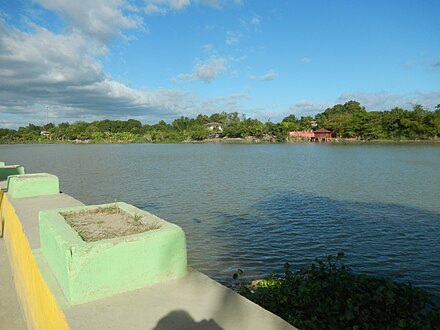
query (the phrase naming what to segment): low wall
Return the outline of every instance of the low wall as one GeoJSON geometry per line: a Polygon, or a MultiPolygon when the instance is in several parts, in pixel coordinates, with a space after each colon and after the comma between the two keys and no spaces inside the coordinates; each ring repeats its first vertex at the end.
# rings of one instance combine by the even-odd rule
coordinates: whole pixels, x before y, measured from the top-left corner
{"type": "Polygon", "coordinates": [[[7,166],[0,166],[0,179],[6,179],[11,175],[18,175],[23,174],[25,173],[24,168],[23,166],[17,165],[9,165],[7,166]]]}
{"type": "Polygon", "coordinates": [[[59,193],[59,180],[57,176],[51,174],[45,173],[39,173],[35,174],[8,175],[7,179],[7,187],[8,195],[12,198],[25,198],[39,196],[51,195],[55,195],[59,193]]]}
{"type": "MultiPolygon", "coordinates": [[[[89,329],[174,329],[189,328],[204,329],[203,325],[210,325],[209,329],[226,329],[230,330],[253,329],[289,330],[295,328],[280,318],[195,270],[190,270],[187,275],[185,235],[178,226],[163,222],[164,236],[160,235],[160,228],[153,236],[152,246],[140,242],[150,234],[134,234],[119,240],[104,239],[95,246],[78,241],[71,228],[66,228],[70,232],[57,248],[62,258],[67,257],[61,267],[67,268],[67,281],[91,279],[86,287],[83,282],[69,283],[63,288],[62,279],[58,278],[49,254],[44,252],[43,242],[47,237],[49,245],[56,244],[56,236],[61,232],[52,232],[51,220],[65,223],[66,219],[52,219],[48,210],[83,210],[89,208],[68,195],[54,192],[58,189],[55,183],[50,190],[38,189],[43,195],[35,196],[35,190],[29,188],[30,182],[49,179],[46,175],[11,178],[9,188],[16,198],[11,197],[5,190],[0,190],[0,215],[3,238],[10,261],[17,293],[29,328],[40,330],[89,329]],[[72,298],[71,291],[74,286],[89,289],[72,298]],[[145,277],[142,283],[129,277],[133,268],[137,277],[145,277]],[[108,287],[99,286],[102,280],[115,287],[102,294],[108,287]],[[98,262],[94,259],[101,253],[104,258],[98,262]],[[144,276],[153,270],[153,277],[144,276]],[[165,272],[155,272],[164,268],[165,272]],[[29,189],[33,192],[29,198],[29,189]],[[118,279],[124,283],[116,283],[118,279]]],[[[121,202],[120,208],[133,208],[132,212],[144,212],[121,202]]],[[[0,186],[4,189],[4,181],[0,181],[0,186]]],[[[138,219],[139,213],[132,213],[138,219]]],[[[50,246],[47,251],[54,251],[50,246]]]]}
{"type": "MultiPolygon", "coordinates": [[[[90,301],[185,276],[187,272],[186,245],[185,235],[182,229],[155,216],[125,203],[115,203],[102,206],[85,206],[78,202],[58,203],[65,195],[59,193],[59,181],[56,176],[46,173],[7,175],[7,189],[0,190],[0,206],[1,234],[5,242],[13,272],[16,290],[28,324],[33,329],[70,329],[64,310],[70,306],[90,301]],[[148,221],[160,224],[160,229],[116,239],[106,239],[91,243],[84,242],[59,213],[63,211],[82,211],[90,209],[116,205],[133,216],[144,218],[148,221]],[[14,206],[17,202],[37,211],[25,220],[18,215],[14,206]],[[59,276],[59,269],[66,271],[65,276],[59,276]],[[65,294],[56,289],[59,284],[65,294]],[[51,205],[48,210],[42,204],[51,205]]],[[[15,171],[20,167],[14,166],[15,171]]]]}
{"type": "Polygon", "coordinates": [[[22,226],[21,222],[8,198],[7,194],[2,191],[0,193],[0,215],[4,222],[3,224],[4,228],[3,235],[13,271],[16,290],[22,305],[23,310],[28,324],[32,329],[69,329],[65,316],[60,307],[55,297],[49,288],[37,264],[22,226]]]}

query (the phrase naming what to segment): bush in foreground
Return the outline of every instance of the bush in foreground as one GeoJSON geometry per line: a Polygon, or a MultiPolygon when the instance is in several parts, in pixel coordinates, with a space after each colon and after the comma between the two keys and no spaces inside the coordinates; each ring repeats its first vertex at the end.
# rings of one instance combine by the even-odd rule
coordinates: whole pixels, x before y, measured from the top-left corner
{"type": "MultiPolygon", "coordinates": [[[[345,254],[341,253],[336,256],[328,256],[326,261],[316,259],[311,267],[297,272],[290,271],[290,264],[285,264],[285,275],[272,275],[263,280],[246,283],[241,283],[238,287],[238,292],[249,299],[278,315],[301,330],[312,329],[440,329],[440,309],[433,301],[427,292],[421,289],[387,279],[354,274],[340,261],[345,254]]],[[[235,273],[233,277],[236,281],[239,275],[235,273]]]]}

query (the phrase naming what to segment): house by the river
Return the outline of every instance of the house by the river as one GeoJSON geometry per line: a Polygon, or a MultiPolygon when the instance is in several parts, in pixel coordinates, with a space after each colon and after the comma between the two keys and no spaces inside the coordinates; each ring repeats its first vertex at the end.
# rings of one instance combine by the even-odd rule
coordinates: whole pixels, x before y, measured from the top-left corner
{"type": "Polygon", "coordinates": [[[325,141],[333,139],[333,135],[332,131],[325,129],[319,129],[315,131],[295,131],[289,132],[289,137],[292,138],[298,138],[307,139],[311,141],[325,141]]]}

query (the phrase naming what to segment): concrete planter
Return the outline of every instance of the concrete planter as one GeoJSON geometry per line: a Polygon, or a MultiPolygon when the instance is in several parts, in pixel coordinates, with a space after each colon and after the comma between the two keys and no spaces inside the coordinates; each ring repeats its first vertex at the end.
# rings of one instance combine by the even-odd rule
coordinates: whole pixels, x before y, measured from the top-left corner
{"type": "Polygon", "coordinates": [[[44,211],[39,212],[40,237],[42,251],[57,279],[69,303],[73,305],[88,302],[119,293],[149,286],[172,279],[182,277],[187,274],[187,262],[185,234],[182,229],[155,216],[125,203],[114,203],[105,205],[84,206],[44,211]],[[147,224],[157,224],[156,229],[121,237],[117,237],[89,242],[85,242],[79,235],[66,221],[65,216],[66,212],[92,212],[107,207],[116,207],[133,217],[142,217],[142,221],[147,224]]]}
{"type": "Polygon", "coordinates": [[[36,174],[32,174],[12,175],[8,176],[7,183],[7,187],[9,196],[13,198],[24,198],[49,195],[54,195],[59,194],[59,180],[57,176],[51,174],[45,173],[38,173],[36,174]]]}
{"type": "Polygon", "coordinates": [[[23,174],[25,173],[24,168],[23,166],[17,165],[9,165],[5,166],[0,166],[0,179],[7,179],[8,176],[13,175],[18,175],[23,174]]]}

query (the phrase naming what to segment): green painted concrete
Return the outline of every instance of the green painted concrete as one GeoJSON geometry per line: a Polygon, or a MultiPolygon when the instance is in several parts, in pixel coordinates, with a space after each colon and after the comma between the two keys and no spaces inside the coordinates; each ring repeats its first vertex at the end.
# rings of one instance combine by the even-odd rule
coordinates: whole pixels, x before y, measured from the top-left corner
{"type": "Polygon", "coordinates": [[[116,294],[152,285],[172,279],[184,277],[187,273],[186,241],[184,231],[179,227],[155,216],[125,203],[114,203],[110,204],[87,206],[41,211],[39,217],[41,248],[48,263],[55,275],[70,305],[80,304],[116,294]],[[74,229],[67,224],[60,212],[91,210],[101,207],[115,206],[132,215],[142,215],[143,221],[160,224],[161,228],[145,232],[123,237],[108,239],[87,243],[82,240],[74,229]]]}
{"type": "Polygon", "coordinates": [[[59,180],[57,176],[51,174],[45,173],[38,173],[36,174],[30,174],[16,175],[8,176],[7,185],[8,195],[13,198],[23,198],[59,194],[59,180]]]}
{"type": "Polygon", "coordinates": [[[25,174],[24,167],[19,165],[10,165],[6,166],[0,166],[0,179],[8,179],[6,178],[10,175],[16,175],[25,174]]]}

